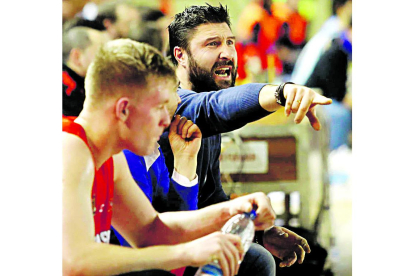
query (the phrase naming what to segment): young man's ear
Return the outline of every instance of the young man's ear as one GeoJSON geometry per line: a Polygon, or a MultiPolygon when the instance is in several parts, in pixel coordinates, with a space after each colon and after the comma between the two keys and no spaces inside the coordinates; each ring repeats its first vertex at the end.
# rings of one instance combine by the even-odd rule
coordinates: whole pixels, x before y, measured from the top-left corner
{"type": "Polygon", "coordinates": [[[129,107],[130,109],[130,99],[126,97],[121,97],[116,103],[116,117],[123,122],[125,122],[126,121],[128,117],[130,112],[129,107]]]}
{"type": "Polygon", "coordinates": [[[188,57],[187,53],[181,47],[175,46],[174,49],[174,58],[177,60],[178,64],[179,64],[185,68],[187,67],[188,57]]]}

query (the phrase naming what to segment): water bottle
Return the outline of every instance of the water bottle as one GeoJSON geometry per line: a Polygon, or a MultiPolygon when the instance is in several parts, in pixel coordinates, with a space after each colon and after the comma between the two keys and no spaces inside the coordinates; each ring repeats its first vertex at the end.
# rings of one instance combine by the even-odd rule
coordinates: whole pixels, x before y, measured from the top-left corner
{"type": "MultiPolygon", "coordinates": [[[[256,213],[254,209],[249,213],[244,213],[233,216],[230,220],[228,220],[221,230],[224,233],[229,233],[234,234],[240,236],[244,251],[243,257],[248,250],[253,240],[255,233],[255,229],[253,221],[256,217],[256,213]]],[[[222,271],[217,260],[211,263],[199,268],[195,275],[196,276],[206,275],[221,276],[223,275],[222,271]]]]}

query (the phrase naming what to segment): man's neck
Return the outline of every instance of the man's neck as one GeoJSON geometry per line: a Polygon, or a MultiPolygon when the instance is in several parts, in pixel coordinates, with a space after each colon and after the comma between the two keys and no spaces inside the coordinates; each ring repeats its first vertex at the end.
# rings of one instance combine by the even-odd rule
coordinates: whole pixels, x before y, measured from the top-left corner
{"type": "Polygon", "coordinates": [[[189,76],[184,67],[178,66],[176,72],[176,74],[178,78],[180,83],[180,87],[183,89],[192,90],[192,85],[190,81],[189,80],[189,76]]]}
{"type": "Polygon", "coordinates": [[[86,75],[82,74],[82,70],[74,64],[74,63],[69,60],[68,60],[66,64],[66,66],[70,68],[73,71],[79,76],[84,78],[85,76],[86,75]]]}
{"type": "Polygon", "coordinates": [[[75,121],[82,126],[86,134],[89,146],[91,150],[95,163],[96,169],[99,169],[106,160],[107,160],[113,155],[119,152],[121,150],[117,150],[117,144],[115,135],[116,131],[115,131],[113,126],[110,126],[110,120],[106,120],[101,115],[83,110],[75,121]],[[96,122],[102,122],[97,124],[96,122]]]}

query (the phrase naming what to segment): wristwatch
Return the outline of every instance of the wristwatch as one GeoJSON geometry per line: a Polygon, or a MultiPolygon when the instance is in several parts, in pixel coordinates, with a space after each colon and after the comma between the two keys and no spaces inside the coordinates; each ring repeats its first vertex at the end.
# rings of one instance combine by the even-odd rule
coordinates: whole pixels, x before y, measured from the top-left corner
{"type": "Polygon", "coordinates": [[[286,100],[284,96],[283,89],[284,91],[284,86],[287,84],[295,84],[292,82],[285,82],[281,84],[276,88],[275,95],[276,101],[279,105],[284,106],[285,106],[286,100]]]}

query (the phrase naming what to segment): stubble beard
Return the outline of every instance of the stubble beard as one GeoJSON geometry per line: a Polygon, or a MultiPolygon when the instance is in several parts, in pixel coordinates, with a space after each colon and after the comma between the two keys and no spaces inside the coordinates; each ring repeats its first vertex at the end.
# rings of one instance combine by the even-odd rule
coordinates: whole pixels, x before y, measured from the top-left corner
{"type": "Polygon", "coordinates": [[[233,62],[229,60],[227,61],[216,62],[213,67],[211,71],[207,71],[206,69],[200,67],[190,54],[189,57],[189,79],[191,83],[192,87],[192,91],[198,92],[202,92],[215,91],[235,86],[235,84],[237,73],[237,67],[235,67],[233,62]],[[231,81],[226,81],[219,83],[216,82],[214,78],[214,71],[218,66],[222,66],[225,65],[232,65],[231,77],[231,81]]]}

